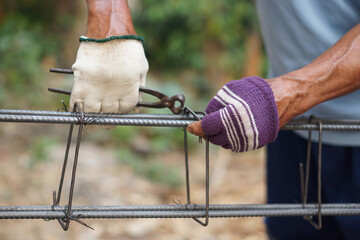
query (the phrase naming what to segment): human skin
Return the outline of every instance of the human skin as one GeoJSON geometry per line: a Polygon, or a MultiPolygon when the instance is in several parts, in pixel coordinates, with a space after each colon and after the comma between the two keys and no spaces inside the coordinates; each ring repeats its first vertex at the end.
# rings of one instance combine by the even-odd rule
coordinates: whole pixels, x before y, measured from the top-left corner
{"type": "MultiPolygon", "coordinates": [[[[346,34],[335,44],[309,64],[304,67],[297,70],[275,78],[266,80],[270,85],[273,91],[279,115],[279,127],[281,128],[291,119],[305,112],[314,106],[328,100],[348,94],[360,88],[360,46],[360,23],[346,34]]],[[[122,35],[137,35],[133,26],[130,10],[128,6],[127,0],[87,0],[88,12],[87,37],[98,39],[122,35]]],[[[206,136],[201,127],[201,122],[197,121],[188,126],[188,131],[198,136],[206,136]]]]}
{"type": "MultiPolygon", "coordinates": [[[[278,77],[270,79],[266,79],[273,91],[279,115],[279,125],[280,129],[293,118],[305,112],[316,105],[328,100],[348,94],[360,88],[360,24],[358,24],[343,36],[338,42],[310,63],[302,68],[278,77]]],[[[206,136],[201,127],[201,120],[190,124],[187,128],[189,132],[199,136],[206,136]]]]}
{"type": "Polygon", "coordinates": [[[133,26],[130,10],[128,6],[127,0],[87,0],[88,14],[87,31],[86,35],[88,38],[101,39],[113,36],[130,35],[137,35],[133,26]]]}

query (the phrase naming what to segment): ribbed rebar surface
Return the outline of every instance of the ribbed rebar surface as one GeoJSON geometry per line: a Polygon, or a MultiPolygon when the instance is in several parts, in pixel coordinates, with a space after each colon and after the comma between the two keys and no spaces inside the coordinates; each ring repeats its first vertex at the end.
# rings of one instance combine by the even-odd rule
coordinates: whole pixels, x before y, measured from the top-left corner
{"type": "MultiPolygon", "coordinates": [[[[182,218],[205,217],[205,205],[196,205],[153,205],[101,206],[73,206],[72,216],[79,218],[157,218],[182,218]]],[[[210,218],[265,217],[304,216],[316,216],[318,213],[317,204],[307,204],[304,206],[301,204],[249,204],[225,205],[210,205],[210,210],[209,214],[210,218]]],[[[19,206],[13,207],[10,206],[6,207],[0,207],[0,219],[56,219],[65,217],[64,207],[56,207],[44,206],[19,206]]],[[[326,216],[331,215],[360,215],[360,204],[323,204],[322,209],[322,215],[326,216]]]]}
{"type": "MultiPolygon", "coordinates": [[[[167,115],[153,114],[84,114],[83,120],[87,121],[87,124],[104,125],[117,125],[140,126],[176,127],[185,127],[192,122],[197,120],[195,117],[189,114],[183,114],[175,115],[171,114],[167,115]]],[[[22,110],[0,109],[0,122],[17,122],[40,123],[69,124],[79,124],[81,121],[81,115],[78,113],[64,112],[48,111],[26,110],[22,110]]],[[[360,120],[354,119],[319,119],[322,123],[322,130],[327,131],[360,131],[360,120]]],[[[297,119],[289,122],[282,130],[318,130],[319,126],[316,121],[309,122],[309,119],[297,119]]],[[[199,118],[203,118],[203,114],[199,114],[199,118]]]]}
{"type": "MultiPolygon", "coordinates": [[[[0,109],[0,122],[39,123],[70,124],[78,124],[86,122],[87,124],[110,125],[148,126],[169,127],[185,127],[193,121],[197,121],[196,117],[190,114],[170,115],[144,114],[86,114],[82,115],[78,113],[47,111],[18,110],[0,109]]],[[[72,217],[77,219],[84,218],[194,218],[205,217],[205,205],[192,205],[154,205],[112,206],[72,206],[72,217]]],[[[240,204],[236,205],[210,205],[209,216],[213,218],[244,217],[269,217],[292,216],[318,216],[318,209],[316,204],[271,204],[249,205],[240,204]]],[[[49,206],[0,206],[0,219],[53,219],[66,218],[65,213],[66,208],[57,206],[53,207],[49,206]]],[[[319,120],[320,120],[323,131],[360,131],[360,120],[345,119],[318,119],[311,121],[308,119],[297,119],[289,122],[282,130],[319,130],[319,120]]],[[[360,215],[360,204],[323,204],[321,208],[322,215],[360,215]]],[[[200,114],[197,116],[201,119],[204,115],[200,114]]]]}
{"type": "MultiPolygon", "coordinates": [[[[87,124],[104,125],[116,125],[139,126],[147,126],[170,127],[185,127],[192,122],[198,120],[193,116],[185,114],[175,115],[145,114],[86,114],[82,117],[79,113],[44,111],[18,110],[0,110],[0,122],[44,123],[63,124],[79,124],[83,119],[87,124]]],[[[201,113],[199,117],[202,117],[201,113]]]]}

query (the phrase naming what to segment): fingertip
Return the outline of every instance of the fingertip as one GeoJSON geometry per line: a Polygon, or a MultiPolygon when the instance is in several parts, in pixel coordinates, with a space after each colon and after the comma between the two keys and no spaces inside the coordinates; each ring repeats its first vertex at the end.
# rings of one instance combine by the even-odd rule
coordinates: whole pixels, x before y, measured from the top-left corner
{"type": "MultiPolygon", "coordinates": [[[[70,107],[69,105],[70,112],[73,112],[75,108],[75,103],[79,103],[78,104],[82,111],[84,110],[84,104],[82,99],[80,99],[70,98],[70,107]]],[[[79,109],[76,109],[76,111],[79,111],[79,109]]]]}
{"type": "Polygon", "coordinates": [[[117,113],[119,108],[119,101],[115,101],[111,102],[103,102],[101,108],[101,112],[106,113],[117,113]]]}
{"type": "Polygon", "coordinates": [[[147,70],[145,73],[141,74],[140,79],[140,86],[146,87],[145,86],[146,80],[147,70]]]}
{"type": "Polygon", "coordinates": [[[86,103],[84,103],[82,108],[84,112],[89,113],[99,113],[101,108],[101,102],[99,101],[100,102],[96,102],[90,101],[92,102],[86,101],[84,102],[86,103]]]}
{"type": "Polygon", "coordinates": [[[72,98],[71,97],[69,104],[69,111],[72,112],[73,112],[74,107],[72,106],[74,106],[74,102],[72,98]]]}
{"type": "Polygon", "coordinates": [[[193,122],[188,125],[187,129],[190,133],[195,135],[198,136],[202,137],[206,135],[205,134],[203,130],[201,125],[201,121],[195,121],[197,122],[193,122]]]}
{"type": "Polygon", "coordinates": [[[121,113],[128,113],[135,109],[135,108],[137,104],[137,100],[133,101],[120,101],[118,112],[121,113]]]}

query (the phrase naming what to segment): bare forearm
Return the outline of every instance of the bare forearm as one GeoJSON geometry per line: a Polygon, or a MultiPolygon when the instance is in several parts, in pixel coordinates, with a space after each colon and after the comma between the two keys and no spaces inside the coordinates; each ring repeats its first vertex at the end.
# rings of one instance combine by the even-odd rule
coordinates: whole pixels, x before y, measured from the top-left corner
{"type": "Polygon", "coordinates": [[[100,39],[109,37],[113,36],[126,35],[136,35],[135,29],[134,29],[130,12],[128,5],[127,0],[87,0],[88,11],[88,15],[87,32],[86,36],[90,38],[100,39]]]}
{"type": "Polygon", "coordinates": [[[273,79],[268,80],[273,90],[279,113],[280,127],[284,126],[292,118],[303,113],[312,107],[318,104],[328,100],[348,94],[360,88],[360,24],[352,29],[333,46],[309,64],[300,69],[273,79]]]}

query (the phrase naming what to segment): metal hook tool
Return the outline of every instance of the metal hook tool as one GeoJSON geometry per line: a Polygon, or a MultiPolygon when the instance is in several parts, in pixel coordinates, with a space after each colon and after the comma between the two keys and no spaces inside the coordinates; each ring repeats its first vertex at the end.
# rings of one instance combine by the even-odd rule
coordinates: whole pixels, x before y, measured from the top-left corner
{"type": "MultiPolygon", "coordinates": [[[[311,123],[313,119],[317,122],[319,130],[318,141],[318,169],[317,177],[318,185],[317,189],[318,209],[318,224],[312,218],[312,216],[303,216],[303,218],[309,222],[315,229],[320,230],[322,227],[322,214],[321,209],[322,205],[321,194],[321,178],[322,156],[322,121],[321,121],[313,116],[309,117],[309,123],[311,123]]],[[[303,164],[301,163],[299,164],[300,170],[300,182],[301,186],[302,202],[304,208],[307,202],[308,191],[308,187],[310,171],[311,148],[311,136],[312,130],[308,130],[308,138],[307,153],[305,179],[304,178],[303,164]]]]}
{"type": "MultiPolygon", "coordinates": [[[[178,94],[171,97],[169,97],[166,95],[156,90],[140,86],[139,88],[139,92],[147,93],[148,94],[156,97],[160,100],[156,102],[149,102],[139,101],[137,105],[138,107],[159,108],[168,108],[175,114],[181,114],[183,111],[185,100],[185,98],[183,94],[178,94]]],[[[52,68],[51,67],[50,72],[58,73],[73,74],[73,71],[70,69],[52,68]]],[[[49,91],[59,93],[70,95],[71,95],[71,91],[64,90],[55,88],[48,88],[49,91]]]]}

